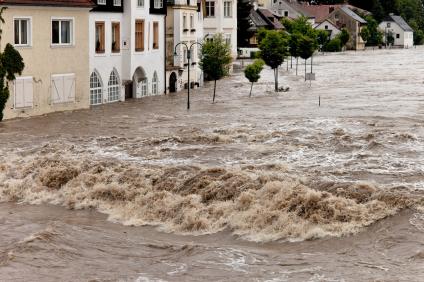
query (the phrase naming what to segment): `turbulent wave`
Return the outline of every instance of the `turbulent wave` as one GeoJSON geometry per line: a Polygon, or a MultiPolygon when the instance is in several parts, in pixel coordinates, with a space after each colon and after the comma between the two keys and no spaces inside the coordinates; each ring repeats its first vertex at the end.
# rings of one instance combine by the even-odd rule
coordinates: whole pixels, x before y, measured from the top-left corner
{"type": "Polygon", "coordinates": [[[167,232],[198,235],[218,232],[227,229],[247,240],[264,242],[283,239],[292,240],[300,240],[332,236],[340,236],[358,232],[364,227],[406,208],[415,208],[423,205],[423,196],[410,196],[406,190],[386,190],[369,184],[325,182],[318,180],[310,180],[291,174],[282,165],[253,165],[230,169],[225,167],[213,168],[171,165],[151,166],[111,159],[97,159],[88,154],[72,154],[72,149],[64,150],[52,148],[45,148],[35,156],[31,154],[11,155],[5,157],[8,161],[0,165],[0,200],[36,204],[46,203],[65,206],[71,209],[95,209],[109,215],[109,219],[127,225],[154,225],[167,232]]]}

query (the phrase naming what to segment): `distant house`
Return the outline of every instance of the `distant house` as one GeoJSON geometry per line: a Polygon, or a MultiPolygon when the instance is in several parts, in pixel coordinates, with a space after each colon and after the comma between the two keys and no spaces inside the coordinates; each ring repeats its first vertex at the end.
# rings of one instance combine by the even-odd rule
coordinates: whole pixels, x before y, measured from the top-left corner
{"type": "Polygon", "coordinates": [[[257,41],[257,31],[263,28],[269,30],[281,30],[285,28],[280,22],[278,18],[268,9],[264,8],[255,8],[257,9],[252,9],[250,14],[249,19],[251,26],[248,30],[254,34],[249,40],[250,47],[257,47],[258,42],[257,41]]]}
{"type": "Polygon", "coordinates": [[[401,16],[396,16],[393,14],[388,15],[379,25],[379,29],[384,33],[384,42],[387,42],[387,38],[390,33],[394,39],[393,46],[401,46],[404,48],[408,48],[414,46],[413,36],[414,38],[414,31],[406,22],[401,16]]]}
{"type": "Polygon", "coordinates": [[[344,5],[338,8],[328,15],[327,19],[336,24],[339,29],[345,28],[350,34],[350,38],[346,46],[348,50],[365,50],[365,42],[360,35],[362,28],[367,25],[367,21],[361,17],[352,10],[346,5],[344,5]]]}
{"type": "Polygon", "coordinates": [[[330,39],[334,39],[341,31],[337,26],[337,25],[330,20],[328,19],[327,19],[323,21],[323,22],[315,24],[313,27],[318,30],[324,30],[328,32],[329,36],[330,39]]]}
{"type": "Polygon", "coordinates": [[[296,19],[303,16],[308,18],[310,23],[313,24],[315,23],[315,17],[307,12],[309,11],[304,10],[302,5],[301,5],[295,0],[257,0],[258,6],[268,9],[274,13],[277,17],[283,18],[281,17],[292,19],[296,19]]]}

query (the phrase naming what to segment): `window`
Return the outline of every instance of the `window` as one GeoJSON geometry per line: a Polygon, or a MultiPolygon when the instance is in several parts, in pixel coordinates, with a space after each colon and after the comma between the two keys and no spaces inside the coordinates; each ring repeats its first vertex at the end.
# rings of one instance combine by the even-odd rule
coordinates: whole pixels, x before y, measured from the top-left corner
{"type": "Polygon", "coordinates": [[[194,29],[194,15],[192,14],[190,14],[190,28],[193,29],[194,29]]]}
{"type": "Polygon", "coordinates": [[[183,14],[183,27],[184,31],[187,31],[187,18],[186,14],[183,14]]]}
{"type": "Polygon", "coordinates": [[[93,105],[97,105],[102,103],[102,84],[100,79],[96,72],[93,72],[90,76],[90,104],[93,105]]]}
{"type": "Polygon", "coordinates": [[[152,95],[158,95],[158,79],[156,71],[155,71],[153,76],[152,83],[152,95]]]}
{"type": "Polygon", "coordinates": [[[14,108],[19,108],[32,107],[33,105],[33,78],[31,77],[17,77],[15,81],[14,82],[14,108]]]}
{"type": "Polygon", "coordinates": [[[28,46],[31,44],[30,33],[30,19],[15,19],[14,22],[14,44],[18,46],[28,46]]]}
{"type": "Polygon", "coordinates": [[[224,1],[224,17],[232,17],[232,2],[230,1],[224,1]]]}
{"type": "Polygon", "coordinates": [[[159,9],[163,8],[163,0],[154,0],[154,7],[155,9],[159,9]]]}
{"type": "Polygon", "coordinates": [[[400,34],[396,34],[396,38],[399,39],[400,38],[400,34]]]}
{"type": "Polygon", "coordinates": [[[184,49],[183,52],[183,63],[186,64],[188,63],[187,56],[187,49],[184,49]]]}
{"type": "Polygon", "coordinates": [[[284,17],[288,17],[289,16],[289,12],[288,11],[284,11],[284,17]]]}
{"type": "Polygon", "coordinates": [[[105,51],[105,23],[103,22],[96,22],[95,25],[95,40],[96,40],[95,44],[95,49],[96,53],[104,53],[105,51]]]}
{"type": "Polygon", "coordinates": [[[120,97],[120,93],[119,80],[117,74],[115,70],[113,70],[110,75],[108,85],[108,100],[109,102],[118,101],[120,97]]]}
{"type": "Polygon", "coordinates": [[[140,7],[144,7],[144,0],[137,0],[137,6],[140,7]]]}
{"type": "Polygon", "coordinates": [[[112,40],[111,45],[112,43],[111,49],[113,53],[119,53],[120,51],[120,23],[118,22],[112,22],[112,40]]]}
{"type": "Polygon", "coordinates": [[[141,88],[141,95],[142,97],[147,96],[148,93],[147,92],[148,81],[146,77],[145,79],[144,79],[140,82],[141,86],[140,84],[141,88]]]}
{"type": "Polygon", "coordinates": [[[325,25],[325,30],[328,30],[328,25],[325,25]]]}
{"type": "Polygon", "coordinates": [[[113,5],[116,6],[121,6],[121,0],[113,0],[113,5]]]}
{"type": "Polygon", "coordinates": [[[214,17],[215,15],[215,1],[206,1],[206,17],[214,17]]]}
{"type": "Polygon", "coordinates": [[[99,5],[106,5],[106,0],[98,0],[97,3],[99,5]]]}
{"type": "Polygon", "coordinates": [[[144,20],[136,20],[135,25],[135,51],[142,52],[140,51],[144,51],[144,20]]]}
{"type": "Polygon", "coordinates": [[[71,45],[72,43],[73,37],[72,39],[73,33],[72,31],[73,27],[73,21],[71,20],[66,19],[66,20],[61,19],[59,20],[52,20],[52,44],[55,45],[71,45]]]}
{"type": "Polygon", "coordinates": [[[226,44],[230,45],[231,47],[231,34],[225,34],[225,40],[226,44]]]}
{"type": "Polygon", "coordinates": [[[56,103],[60,103],[71,102],[75,101],[75,74],[60,74],[56,75],[52,75],[51,80],[52,102],[56,104],[56,103]]]}
{"type": "Polygon", "coordinates": [[[153,22],[153,49],[159,49],[159,23],[157,22],[153,22]]]}
{"type": "Polygon", "coordinates": [[[390,28],[391,27],[391,23],[387,23],[387,28],[390,28]]]}

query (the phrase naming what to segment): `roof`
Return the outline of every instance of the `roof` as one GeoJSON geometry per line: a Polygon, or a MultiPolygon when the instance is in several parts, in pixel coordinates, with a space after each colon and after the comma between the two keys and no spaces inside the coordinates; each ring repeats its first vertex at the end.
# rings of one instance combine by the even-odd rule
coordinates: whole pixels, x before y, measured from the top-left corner
{"type": "Polygon", "coordinates": [[[390,21],[394,22],[400,26],[403,30],[409,32],[413,32],[413,30],[401,16],[397,16],[390,14],[392,15],[387,16],[385,20],[383,21],[390,21]]]}
{"type": "Polygon", "coordinates": [[[90,8],[94,6],[94,3],[90,0],[0,0],[0,5],[12,5],[33,6],[46,6],[67,7],[85,7],[90,8]]]}
{"type": "Polygon", "coordinates": [[[284,27],[276,17],[273,13],[273,12],[268,9],[264,8],[258,8],[256,11],[269,26],[274,29],[284,29],[284,27]]]}
{"type": "Polygon", "coordinates": [[[356,15],[354,18],[356,19],[357,17],[361,18],[361,20],[366,22],[365,20],[358,16],[355,12],[356,11],[367,15],[371,14],[371,13],[367,11],[351,5],[336,4],[334,5],[309,5],[305,4],[303,5],[302,6],[302,10],[307,11],[307,12],[315,17],[315,21],[319,23],[325,21],[330,14],[335,10],[340,8],[345,7],[345,9],[350,11],[349,15],[353,17],[352,13],[356,15]]]}
{"type": "Polygon", "coordinates": [[[340,9],[355,20],[363,24],[365,24],[368,22],[365,20],[357,14],[351,10],[348,6],[344,5],[340,8],[340,9]]]}
{"type": "Polygon", "coordinates": [[[249,15],[249,19],[251,22],[255,27],[264,27],[268,25],[266,21],[258,14],[256,10],[252,9],[249,15]]]}

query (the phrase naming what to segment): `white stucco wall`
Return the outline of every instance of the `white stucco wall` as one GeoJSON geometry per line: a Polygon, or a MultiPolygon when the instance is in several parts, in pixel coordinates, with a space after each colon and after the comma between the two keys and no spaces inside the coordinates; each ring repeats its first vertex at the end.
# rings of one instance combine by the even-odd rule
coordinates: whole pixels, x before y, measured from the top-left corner
{"type": "Polygon", "coordinates": [[[315,27],[315,29],[322,30],[331,30],[331,34],[330,39],[334,39],[341,31],[335,26],[330,22],[326,20],[326,21],[323,22],[319,24],[315,27]]]}
{"type": "Polygon", "coordinates": [[[396,46],[402,46],[405,48],[409,48],[414,46],[413,37],[413,32],[405,32],[396,22],[392,22],[384,21],[379,24],[379,29],[383,32],[384,36],[383,39],[385,43],[386,39],[386,35],[391,31],[395,39],[394,44],[396,46]],[[390,23],[390,27],[388,27],[388,23],[390,23]],[[399,35],[399,38],[397,38],[397,35],[399,35]]]}

